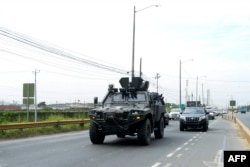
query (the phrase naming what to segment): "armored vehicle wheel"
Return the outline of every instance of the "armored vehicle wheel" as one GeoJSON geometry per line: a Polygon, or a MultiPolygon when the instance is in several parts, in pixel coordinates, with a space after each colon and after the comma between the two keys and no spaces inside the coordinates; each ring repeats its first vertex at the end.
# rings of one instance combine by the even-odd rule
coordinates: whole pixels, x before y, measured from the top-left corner
{"type": "Polygon", "coordinates": [[[90,139],[93,144],[102,144],[105,138],[105,134],[103,133],[101,132],[103,131],[98,130],[98,128],[97,124],[96,124],[92,121],[91,120],[89,132],[90,139]]]}
{"type": "Polygon", "coordinates": [[[149,119],[146,119],[145,121],[138,126],[138,131],[137,135],[139,136],[137,136],[139,141],[142,145],[149,145],[151,141],[151,123],[149,119]]]}
{"type": "Polygon", "coordinates": [[[125,136],[125,134],[123,133],[118,133],[117,135],[116,133],[117,137],[122,138],[126,137],[125,136]]]}
{"type": "Polygon", "coordinates": [[[155,130],[154,131],[155,138],[158,139],[163,138],[164,134],[164,119],[165,118],[161,117],[159,122],[157,126],[157,129],[155,130]]]}

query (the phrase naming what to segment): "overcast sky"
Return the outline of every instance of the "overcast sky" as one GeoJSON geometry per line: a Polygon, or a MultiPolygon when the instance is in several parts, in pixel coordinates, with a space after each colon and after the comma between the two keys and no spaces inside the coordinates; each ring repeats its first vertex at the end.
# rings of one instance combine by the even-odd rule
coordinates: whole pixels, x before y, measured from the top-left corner
{"type": "MultiPolygon", "coordinates": [[[[199,0],[195,1],[167,0],[136,1],[108,0],[18,0],[0,0],[0,28],[18,33],[30,39],[61,50],[65,50],[73,56],[86,60],[97,62],[101,64],[131,72],[132,60],[133,15],[134,5],[139,10],[152,5],[161,5],[157,7],[151,7],[136,13],[135,50],[135,67],[137,76],[140,64],[140,57],[142,61],[142,72],[150,81],[150,91],[156,91],[157,87],[155,76],[159,72],[158,91],[163,94],[167,102],[179,103],[179,77],[180,59],[182,70],[182,102],[184,102],[186,93],[195,100],[198,93],[197,99],[209,101],[210,105],[215,105],[225,107],[231,99],[236,100],[237,105],[250,104],[250,58],[249,54],[250,34],[250,2],[235,0],[199,0]]],[[[118,80],[122,77],[131,75],[121,74],[93,66],[86,63],[43,51],[4,36],[0,34],[0,56],[1,60],[0,73],[0,102],[14,102],[22,103],[22,91],[23,83],[34,83],[35,77],[34,71],[37,70],[37,88],[38,102],[44,101],[48,104],[54,103],[77,102],[92,102],[96,95],[101,101],[107,90],[109,84],[114,83],[116,87],[120,87],[118,80]]]]}

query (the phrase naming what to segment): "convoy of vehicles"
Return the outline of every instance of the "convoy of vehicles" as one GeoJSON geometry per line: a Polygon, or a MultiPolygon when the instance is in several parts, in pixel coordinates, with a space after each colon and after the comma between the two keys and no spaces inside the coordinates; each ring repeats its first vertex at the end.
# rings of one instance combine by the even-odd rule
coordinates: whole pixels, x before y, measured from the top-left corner
{"type": "MultiPolygon", "coordinates": [[[[171,119],[179,119],[179,130],[183,131],[187,129],[200,129],[203,131],[207,131],[209,126],[209,119],[215,119],[216,116],[226,113],[224,110],[218,110],[210,106],[204,107],[201,106],[200,102],[189,102],[187,107],[183,110],[179,108],[175,108],[168,112],[165,105],[163,96],[157,93],[148,91],[149,82],[145,81],[140,77],[133,77],[131,82],[129,82],[129,78],[121,78],[120,83],[122,88],[115,88],[111,85],[109,86],[108,91],[101,104],[90,111],[89,114],[91,120],[89,133],[90,139],[93,144],[103,144],[106,135],[116,135],[121,138],[125,137],[127,135],[136,136],[140,143],[144,145],[149,145],[151,142],[151,133],[154,133],[155,138],[159,139],[164,137],[164,129],[171,119]]],[[[238,110],[242,113],[247,113],[247,106],[241,106],[238,110]]],[[[96,104],[98,103],[96,98],[95,100],[96,104]]]]}

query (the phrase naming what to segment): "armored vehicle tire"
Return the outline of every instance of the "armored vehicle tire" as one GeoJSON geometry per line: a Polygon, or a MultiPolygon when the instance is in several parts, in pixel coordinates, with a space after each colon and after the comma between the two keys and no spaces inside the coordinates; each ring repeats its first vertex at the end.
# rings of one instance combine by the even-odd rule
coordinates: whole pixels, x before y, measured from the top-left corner
{"type": "Polygon", "coordinates": [[[184,126],[181,122],[180,124],[180,128],[179,126],[180,130],[180,131],[184,131],[184,126]]]}
{"type": "Polygon", "coordinates": [[[103,131],[98,130],[98,128],[97,124],[96,124],[92,121],[91,120],[89,132],[90,139],[93,144],[102,144],[105,138],[105,134],[103,133],[101,132],[103,131]]]}
{"type": "Polygon", "coordinates": [[[149,119],[146,119],[145,121],[138,126],[138,131],[137,135],[139,142],[143,145],[149,145],[151,141],[151,123],[149,119]]]}
{"type": "Polygon", "coordinates": [[[156,139],[159,139],[164,137],[164,119],[165,118],[161,117],[159,122],[157,126],[157,128],[158,129],[154,130],[154,134],[156,139]]]}
{"type": "Polygon", "coordinates": [[[117,134],[116,134],[118,138],[124,138],[125,136],[125,134],[123,133],[119,133],[117,134]]]}

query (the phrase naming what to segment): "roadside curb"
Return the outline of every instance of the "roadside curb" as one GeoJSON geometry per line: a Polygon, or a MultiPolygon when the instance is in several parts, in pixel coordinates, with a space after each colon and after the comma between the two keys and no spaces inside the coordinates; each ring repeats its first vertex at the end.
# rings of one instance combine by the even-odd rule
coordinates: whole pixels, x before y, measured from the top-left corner
{"type": "Polygon", "coordinates": [[[236,121],[235,122],[239,127],[241,132],[242,132],[243,135],[246,140],[247,140],[248,144],[250,144],[250,131],[239,119],[235,118],[236,121]]]}
{"type": "Polygon", "coordinates": [[[241,121],[231,114],[225,114],[221,116],[223,117],[222,118],[226,120],[230,121],[234,123],[239,127],[240,131],[245,139],[246,139],[249,145],[250,145],[250,131],[241,121]]]}

